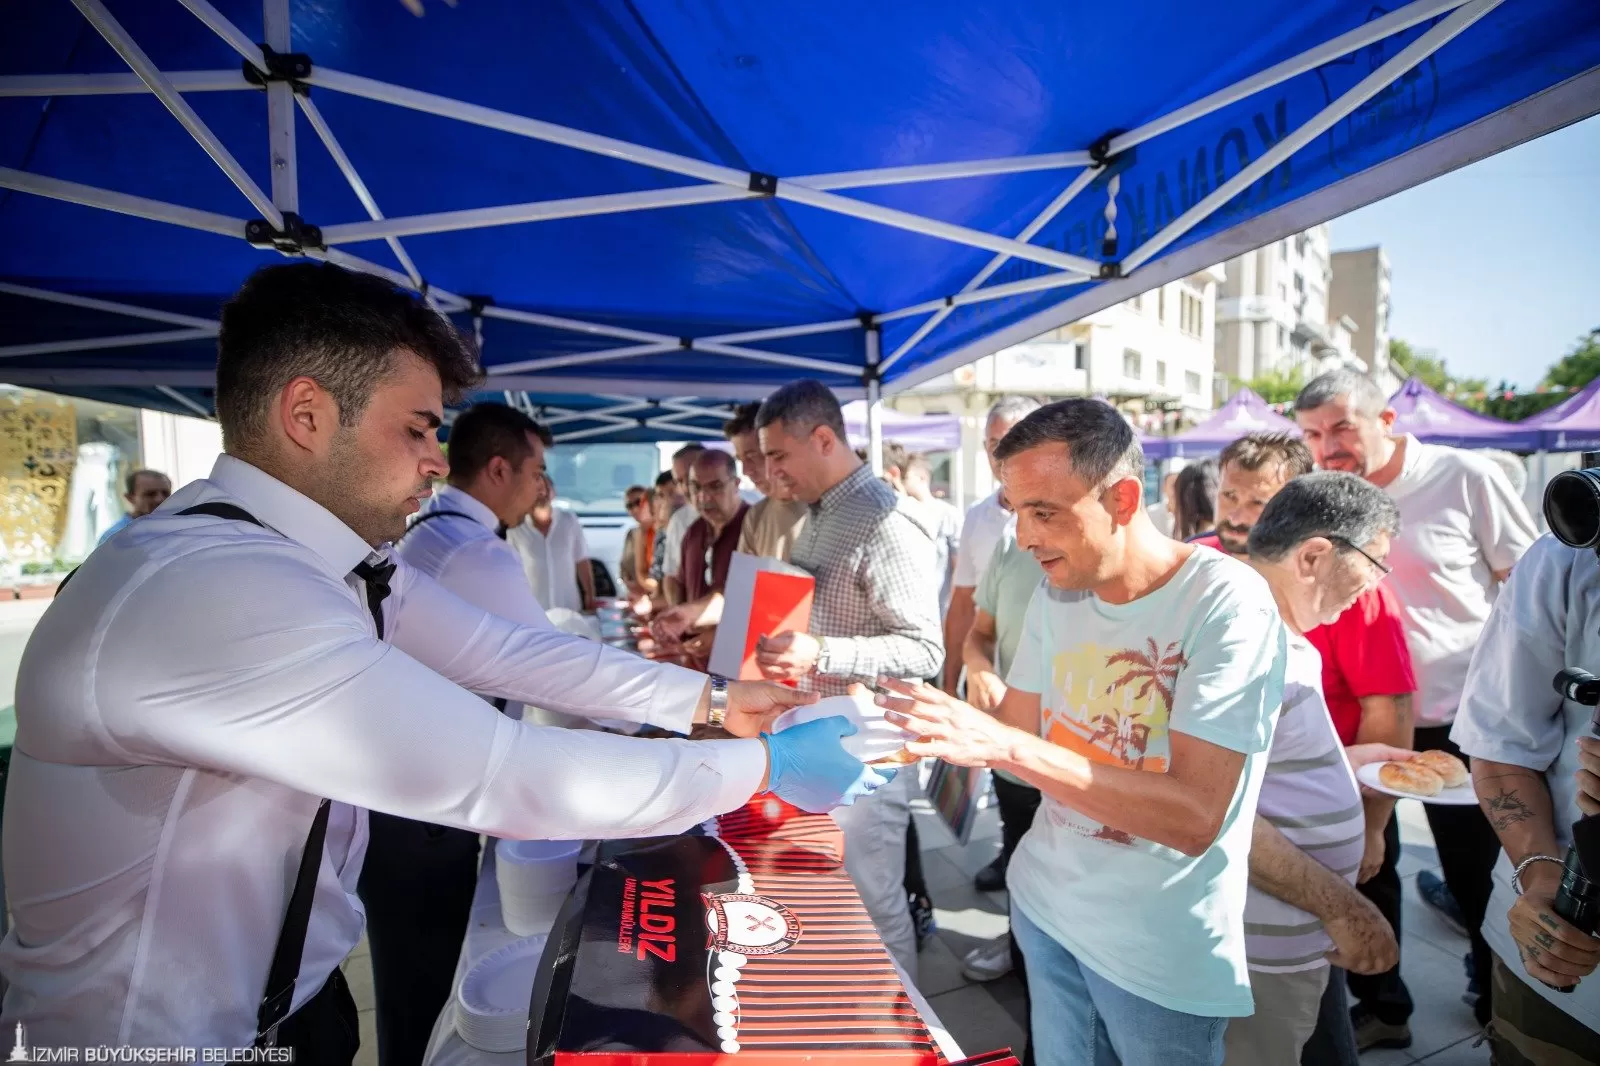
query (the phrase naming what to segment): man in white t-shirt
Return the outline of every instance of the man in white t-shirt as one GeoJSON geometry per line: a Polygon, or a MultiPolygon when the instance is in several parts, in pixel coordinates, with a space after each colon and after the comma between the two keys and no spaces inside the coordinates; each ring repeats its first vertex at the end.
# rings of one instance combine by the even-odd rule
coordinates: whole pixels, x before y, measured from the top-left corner
{"type": "Polygon", "coordinates": [[[1218,1066],[1228,1019],[1252,1013],[1243,920],[1253,819],[1283,685],[1286,634],[1270,589],[1247,565],[1220,553],[1173,541],[1154,529],[1142,505],[1143,457],[1136,436],[1117,411],[1100,400],[1070,399],[1041,407],[1013,427],[996,449],[1006,496],[1017,511],[1017,542],[1037,558],[1048,582],[1033,595],[1001,704],[992,716],[923,684],[883,678],[880,701],[922,739],[908,746],[914,754],[1009,771],[1044,792],[1043,803],[1008,868],[1012,934],[1026,959],[1036,1062],[1041,1066],[1119,1062],[1127,1066],[1218,1066]]]}
{"type": "MultiPolygon", "coordinates": [[[[974,618],[974,593],[986,567],[1010,520],[1010,515],[999,503],[999,488],[968,510],[962,525],[950,598],[943,624],[946,658],[943,670],[943,686],[946,692],[956,693],[962,669],[962,647],[974,618]]],[[[1000,441],[1012,427],[1039,406],[1036,400],[1022,396],[1007,396],[991,406],[985,426],[985,448],[993,476],[998,479],[1000,475],[994,452],[1000,441]]]]}
{"type": "MultiPolygon", "coordinates": [[[[1537,535],[1532,520],[1497,463],[1467,451],[1422,443],[1410,435],[1392,435],[1395,413],[1369,378],[1351,371],[1334,371],[1310,381],[1295,400],[1295,418],[1318,467],[1355,473],[1386,491],[1399,509],[1403,527],[1391,550],[1392,587],[1401,602],[1412,663],[1417,677],[1415,748],[1460,753],[1449,738],[1468,665],[1498,587],[1537,535]]],[[[1487,1023],[1490,1010],[1490,953],[1479,932],[1491,888],[1489,877],[1500,843],[1476,807],[1425,805],[1444,877],[1471,938],[1473,971],[1480,994],[1475,1010],[1480,1023],[1487,1023]]],[[[1409,1046],[1409,1029],[1367,1015],[1357,1019],[1358,1041],[1363,1048],[1409,1046]]]]}
{"type": "Polygon", "coordinates": [[[947,501],[933,495],[931,487],[931,466],[926,455],[918,453],[908,455],[902,477],[903,490],[927,517],[936,553],[935,571],[941,583],[940,602],[942,612],[948,609],[953,586],[952,582],[954,565],[959,552],[959,536],[962,519],[959,511],[947,501]]]}
{"type": "MultiPolygon", "coordinates": [[[[1398,961],[1397,935],[1379,910],[1354,887],[1365,849],[1365,808],[1352,765],[1407,756],[1409,751],[1382,744],[1355,745],[1346,752],[1322,693],[1322,659],[1304,633],[1336,619],[1384,575],[1392,537],[1399,531],[1399,513],[1385,493],[1352,474],[1327,472],[1302,475],[1286,482],[1263,508],[1248,535],[1249,564],[1267,580],[1289,632],[1284,695],[1262,786],[1250,857],[1251,886],[1244,913],[1254,1013],[1228,1023],[1226,1066],[1281,1066],[1298,1062],[1315,1028],[1333,962],[1362,975],[1386,971],[1398,961]]],[[[1343,1042],[1354,1059],[1353,1041],[1347,1034],[1343,1042]]]]}
{"type": "Polygon", "coordinates": [[[543,495],[523,523],[508,529],[507,539],[521,559],[525,574],[536,598],[545,610],[583,611],[594,599],[593,575],[588,563],[588,551],[580,521],[570,512],[554,505],[555,488],[546,476],[543,495]]]}
{"type": "Polygon", "coordinates": [[[1552,902],[1563,875],[1559,862],[1572,842],[1571,826],[1585,811],[1579,789],[1580,751],[1576,739],[1588,736],[1595,709],[1561,697],[1551,685],[1555,674],[1568,666],[1593,669],[1600,660],[1600,565],[1593,551],[1569,548],[1547,533],[1523,557],[1492,610],[1473,660],[1452,737],[1472,758],[1473,781],[1479,801],[1504,847],[1491,877],[1493,888],[1482,931],[1493,953],[1494,1016],[1489,1038],[1496,1063],[1593,1063],[1600,1052],[1600,939],[1581,933],[1553,911],[1552,902]],[[1549,986],[1574,984],[1572,992],[1556,992],[1549,986]]]}

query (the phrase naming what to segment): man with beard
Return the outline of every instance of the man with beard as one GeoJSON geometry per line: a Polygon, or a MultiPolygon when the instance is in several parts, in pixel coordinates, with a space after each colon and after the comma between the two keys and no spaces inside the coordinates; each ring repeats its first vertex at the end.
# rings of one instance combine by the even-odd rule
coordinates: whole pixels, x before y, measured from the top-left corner
{"type": "MultiPolygon", "coordinates": [[[[1495,462],[1464,450],[1423,443],[1409,434],[1397,436],[1391,432],[1396,415],[1373,383],[1362,374],[1336,370],[1312,380],[1295,399],[1295,416],[1312,456],[1321,468],[1356,473],[1386,491],[1400,509],[1402,529],[1393,547],[1391,584],[1399,600],[1417,682],[1415,745],[1419,750],[1439,749],[1462,756],[1448,733],[1461,699],[1467,668],[1498,589],[1537,534],[1528,512],[1495,462]]],[[[1492,955],[1481,934],[1500,840],[1477,807],[1428,804],[1425,808],[1445,880],[1471,942],[1471,971],[1480,992],[1474,1011],[1481,1025],[1490,1020],[1492,955]]],[[[1357,1035],[1362,1047],[1407,1047],[1412,1040],[1405,1020],[1357,1010],[1357,1035]]],[[[1417,885],[1428,900],[1421,873],[1417,885]]]]}
{"type": "MultiPolygon", "coordinates": [[[[1378,581],[1363,589],[1353,605],[1331,621],[1306,631],[1305,637],[1322,657],[1322,691],[1342,745],[1378,743],[1406,749],[1412,745],[1411,698],[1416,686],[1397,601],[1385,584],[1378,581]]],[[[1267,504],[1290,480],[1312,471],[1312,456],[1302,441],[1288,433],[1252,433],[1228,445],[1220,455],[1216,535],[1199,541],[1244,559],[1248,554],[1248,537],[1267,504]]],[[[1371,901],[1393,929],[1398,943],[1401,920],[1400,837],[1392,797],[1365,796],[1364,844],[1358,879],[1358,890],[1371,901]]],[[[1350,973],[1347,986],[1363,1013],[1404,1026],[1413,1006],[1396,958],[1394,965],[1378,973],[1350,973]]],[[[1350,1041],[1345,991],[1336,972],[1328,983],[1324,1014],[1307,1055],[1324,1055],[1323,1061],[1348,1061],[1348,1056],[1327,1049],[1342,1048],[1350,1041]]]]}

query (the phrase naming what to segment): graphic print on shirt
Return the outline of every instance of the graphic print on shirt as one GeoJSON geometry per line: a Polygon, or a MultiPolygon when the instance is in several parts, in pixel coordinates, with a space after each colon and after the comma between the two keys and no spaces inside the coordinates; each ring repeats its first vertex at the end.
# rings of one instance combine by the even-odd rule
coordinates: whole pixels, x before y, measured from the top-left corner
{"type": "MultiPolygon", "coordinates": [[[[1164,773],[1171,753],[1168,728],[1177,679],[1187,660],[1178,641],[1162,646],[1148,637],[1143,648],[1110,649],[1090,643],[1056,654],[1052,660],[1051,684],[1059,698],[1043,701],[1043,738],[1100,764],[1164,773]]],[[[1117,843],[1133,844],[1130,834],[1075,815],[1062,826],[1080,834],[1117,843]]]]}

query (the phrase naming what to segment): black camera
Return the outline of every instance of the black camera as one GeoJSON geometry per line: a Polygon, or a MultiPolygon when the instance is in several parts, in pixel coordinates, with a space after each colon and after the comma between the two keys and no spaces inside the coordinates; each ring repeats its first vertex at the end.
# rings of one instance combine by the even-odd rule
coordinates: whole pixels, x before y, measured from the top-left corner
{"type": "MultiPolygon", "coordinates": [[[[1559,473],[1546,487],[1543,503],[1544,515],[1554,537],[1572,548],[1590,548],[1600,554],[1600,452],[1583,453],[1583,469],[1559,473]]],[[[1562,881],[1552,907],[1558,915],[1583,932],[1594,934],[1600,925],[1600,816],[1585,816],[1573,825],[1573,843],[1565,856],[1562,881]]],[[[1576,668],[1566,668],[1553,678],[1554,687],[1563,698],[1587,706],[1600,706],[1600,677],[1576,668]]],[[[1591,722],[1591,733],[1600,737],[1600,709],[1591,722]]],[[[1575,985],[1558,989],[1570,992],[1575,985]]]]}

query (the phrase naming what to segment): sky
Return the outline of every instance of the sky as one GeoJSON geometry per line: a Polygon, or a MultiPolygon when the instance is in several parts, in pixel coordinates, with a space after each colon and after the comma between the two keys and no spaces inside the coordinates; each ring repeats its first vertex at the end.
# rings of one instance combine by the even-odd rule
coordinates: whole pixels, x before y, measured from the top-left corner
{"type": "Polygon", "coordinates": [[[1578,337],[1600,326],[1600,116],[1596,116],[1397,194],[1330,222],[1331,247],[1335,250],[1382,245],[1392,269],[1391,336],[1408,340],[1415,348],[1436,350],[1452,374],[1531,388],[1578,337]]]}

